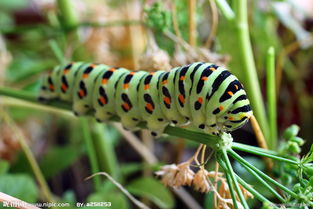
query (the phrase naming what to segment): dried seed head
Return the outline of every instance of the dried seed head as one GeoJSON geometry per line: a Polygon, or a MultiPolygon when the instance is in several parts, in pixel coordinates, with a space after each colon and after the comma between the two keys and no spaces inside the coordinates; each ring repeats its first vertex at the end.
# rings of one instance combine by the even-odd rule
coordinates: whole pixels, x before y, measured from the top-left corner
{"type": "Polygon", "coordinates": [[[161,181],[164,185],[173,187],[174,185],[175,179],[176,173],[177,175],[178,170],[177,166],[174,164],[170,164],[172,165],[167,165],[163,166],[161,170],[156,172],[155,173],[155,174],[162,177],[161,181]]]}
{"type": "Polygon", "coordinates": [[[188,161],[183,163],[182,163],[177,166],[174,164],[163,166],[161,171],[156,172],[156,175],[162,176],[161,182],[165,185],[168,186],[174,187],[178,187],[186,185],[191,186],[194,177],[194,173],[190,168],[190,162],[188,161]]]}
{"type": "Polygon", "coordinates": [[[186,185],[191,186],[194,177],[194,173],[190,168],[190,162],[188,161],[183,163],[182,163],[178,165],[178,171],[175,178],[175,186],[177,187],[186,185]]]}
{"type": "Polygon", "coordinates": [[[201,167],[199,171],[195,174],[194,178],[193,183],[195,190],[200,191],[198,192],[206,193],[210,191],[211,189],[211,185],[212,185],[209,179],[208,178],[208,174],[209,172],[202,167],[201,167]]]}

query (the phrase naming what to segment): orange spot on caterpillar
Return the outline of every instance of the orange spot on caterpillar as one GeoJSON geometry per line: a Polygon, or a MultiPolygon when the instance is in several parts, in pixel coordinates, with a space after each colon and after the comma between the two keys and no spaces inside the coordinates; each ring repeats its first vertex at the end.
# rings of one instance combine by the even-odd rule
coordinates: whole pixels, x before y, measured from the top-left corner
{"type": "Polygon", "coordinates": [[[185,78],[185,76],[181,76],[180,79],[180,80],[184,80],[185,78]]]}
{"type": "Polygon", "coordinates": [[[154,109],[151,103],[147,103],[146,106],[146,107],[151,113],[154,109]]]}
{"type": "Polygon", "coordinates": [[[98,65],[95,64],[91,64],[90,67],[94,68],[98,65]]]}
{"type": "Polygon", "coordinates": [[[50,90],[54,90],[54,85],[50,84],[49,87],[50,90]]]}
{"type": "Polygon", "coordinates": [[[123,85],[123,89],[128,89],[129,88],[129,84],[127,83],[123,85]]]}
{"type": "Polygon", "coordinates": [[[130,75],[133,75],[137,72],[132,71],[131,73],[130,71],[130,75]]]}
{"type": "Polygon", "coordinates": [[[107,84],[108,80],[109,79],[102,79],[102,84],[107,84]]]}
{"type": "Polygon", "coordinates": [[[79,93],[80,97],[84,97],[85,96],[85,92],[82,90],[80,90],[79,93]]]}
{"type": "Polygon", "coordinates": [[[104,97],[102,96],[99,98],[101,103],[104,104],[106,104],[106,101],[104,97]]]}
{"type": "Polygon", "coordinates": [[[165,85],[169,82],[167,80],[163,80],[162,83],[162,85],[165,85]]]}
{"type": "Polygon", "coordinates": [[[64,69],[63,73],[64,75],[69,74],[67,73],[71,70],[67,69],[64,69]]]}
{"type": "Polygon", "coordinates": [[[198,101],[201,105],[203,101],[203,98],[201,97],[200,98],[199,96],[198,101]]]}
{"type": "Polygon", "coordinates": [[[208,77],[204,76],[200,78],[202,79],[200,80],[204,80],[204,81],[208,80],[208,77]]]}
{"type": "Polygon", "coordinates": [[[185,102],[185,97],[181,94],[180,93],[179,98],[180,102],[184,104],[185,102]]]}
{"type": "Polygon", "coordinates": [[[235,85],[236,90],[240,89],[239,88],[238,85],[235,85]]]}
{"type": "Polygon", "coordinates": [[[233,120],[233,117],[228,117],[228,120],[233,120]]]}
{"type": "Polygon", "coordinates": [[[164,97],[163,100],[166,104],[171,104],[171,99],[168,97],[164,97]]]}
{"type": "Polygon", "coordinates": [[[219,106],[219,110],[221,111],[225,108],[223,106],[219,106]]]}
{"type": "Polygon", "coordinates": [[[116,68],[113,68],[113,67],[108,70],[112,72],[116,71],[116,68]]]}
{"type": "Polygon", "coordinates": [[[155,74],[155,72],[151,72],[148,74],[153,75],[155,74]]]}
{"type": "Polygon", "coordinates": [[[215,68],[211,67],[210,66],[209,70],[213,71],[217,70],[215,68]]]}
{"type": "Polygon", "coordinates": [[[233,96],[233,92],[231,91],[226,92],[231,96],[233,96]]]}
{"type": "Polygon", "coordinates": [[[121,105],[125,108],[123,109],[130,110],[130,107],[128,103],[124,103],[121,105]]]}
{"type": "Polygon", "coordinates": [[[67,91],[68,87],[63,83],[61,86],[61,88],[64,92],[67,91]]]}
{"type": "Polygon", "coordinates": [[[82,76],[83,80],[84,79],[88,78],[89,74],[88,73],[84,73],[82,76]]]}
{"type": "Polygon", "coordinates": [[[148,90],[150,87],[149,83],[148,85],[147,83],[144,87],[144,90],[148,90]]]}

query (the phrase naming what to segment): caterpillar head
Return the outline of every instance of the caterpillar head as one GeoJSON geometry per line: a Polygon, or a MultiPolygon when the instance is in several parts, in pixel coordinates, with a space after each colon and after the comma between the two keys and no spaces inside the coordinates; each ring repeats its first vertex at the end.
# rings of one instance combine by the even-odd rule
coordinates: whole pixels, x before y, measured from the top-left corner
{"type": "Polygon", "coordinates": [[[251,117],[253,113],[252,111],[248,100],[244,100],[236,103],[229,108],[229,110],[218,119],[218,123],[220,128],[220,131],[226,132],[230,132],[235,130],[241,127],[248,122],[249,118],[251,117]]]}

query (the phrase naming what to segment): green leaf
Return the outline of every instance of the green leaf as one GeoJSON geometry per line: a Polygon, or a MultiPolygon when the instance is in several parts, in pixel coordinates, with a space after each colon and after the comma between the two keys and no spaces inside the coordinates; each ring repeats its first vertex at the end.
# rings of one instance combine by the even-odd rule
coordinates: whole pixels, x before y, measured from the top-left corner
{"type": "Polygon", "coordinates": [[[163,209],[167,209],[175,207],[174,206],[174,200],[172,195],[169,191],[165,186],[155,179],[150,177],[144,177],[135,180],[126,186],[126,189],[132,194],[147,198],[150,200],[159,207],[163,209]]]}
{"type": "Polygon", "coordinates": [[[0,191],[4,193],[30,203],[36,202],[38,193],[36,185],[34,181],[29,175],[21,174],[6,174],[0,176],[0,191]]]}
{"type": "Polygon", "coordinates": [[[57,174],[65,169],[75,162],[77,160],[81,153],[79,150],[74,147],[70,147],[68,146],[66,147],[57,147],[51,148],[40,163],[40,166],[45,177],[49,178],[57,174]]]}
{"type": "Polygon", "coordinates": [[[9,163],[8,162],[4,160],[0,160],[0,175],[4,174],[8,171],[9,167],[9,163]]]}
{"type": "Polygon", "coordinates": [[[28,2],[27,0],[1,0],[0,3],[0,8],[8,10],[20,9],[27,6],[28,2]]]}

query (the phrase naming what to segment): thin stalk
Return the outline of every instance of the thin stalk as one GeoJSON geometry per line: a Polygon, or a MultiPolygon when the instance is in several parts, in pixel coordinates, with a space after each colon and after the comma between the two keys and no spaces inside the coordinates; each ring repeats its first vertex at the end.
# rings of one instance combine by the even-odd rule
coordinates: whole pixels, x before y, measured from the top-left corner
{"type": "Polygon", "coordinates": [[[236,198],[235,192],[233,191],[235,191],[233,187],[233,183],[231,177],[229,176],[229,172],[230,172],[226,166],[225,164],[227,164],[221,159],[219,158],[221,157],[217,157],[217,161],[218,159],[219,164],[224,170],[224,171],[226,178],[229,188],[229,192],[230,191],[233,202],[234,207],[235,209],[239,209],[238,204],[236,198]]]}
{"type": "Polygon", "coordinates": [[[71,0],[57,0],[57,4],[60,11],[62,15],[62,20],[63,24],[67,30],[70,30],[74,28],[78,23],[78,21],[77,14],[73,8],[73,6],[71,0]]]}
{"type": "Polygon", "coordinates": [[[59,63],[63,64],[64,62],[64,55],[61,49],[56,41],[52,39],[53,40],[49,40],[49,43],[50,47],[52,50],[57,59],[58,59],[59,63]]]}
{"type": "Polygon", "coordinates": [[[206,41],[204,46],[209,49],[211,48],[213,40],[216,35],[217,30],[218,26],[218,12],[215,0],[209,0],[211,14],[211,18],[210,31],[209,35],[206,41]]]}
{"type": "Polygon", "coordinates": [[[215,0],[217,5],[221,11],[221,12],[227,20],[232,21],[235,19],[235,15],[233,11],[229,5],[226,0],[215,0]]]}
{"type": "Polygon", "coordinates": [[[110,174],[110,175],[116,179],[118,179],[119,175],[118,164],[113,145],[109,135],[107,125],[98,123],[93,120],[92,122],[92,126],[94,130],[94,136],[93,140],[94,150],[96,152],[98,160],[99,168],[110,174]]]}
{"type": "Polygon", "coordinates": [[[248,191],[252,194],[259,200],[262,202],[264,202],[273,203],[270,201],[265,197],[248,184],[236,174],[235,175],[239,183],[248,191]]]}
{"type": "Polygon", "coordinates": [[[264,105],[261,93],[259,82],[257,75],[250,39],[249,35],[248,16],[247,4],[247,0],[239,0],[234,2],[234,8],[236,16],[234,21],[236,28],[236,37],[238,41],[238,52],[241,56],[242,65],[242,69],[245,77],[245,87],[247,91],[254,113],[254,114],[259,122],[262,130],[267,141],[269,139],[268,128],[264,105]]]}
{"type": "Polygon", "coordinates": [[[46,201],[53,203],[55,201],[47,183],[33,154],[25,139],[25,137],[21,131],[12,120],[9,115],[5,112],[1,113],[3,114],[4,119],[11,128],[16,136],[28,161],[36,179],[37,180],[44,197],[46,201]]]}
{"type": "Polygon", "coordinates": [[[189,44],[194,47],[196,44],[196,23],[195,19],[196,15],[196,1],[198,0],[188,0],[188,4],[189,18],[188,17],[189,25],[189,44]]]}
{"type": "Polygon", "coordinates": [[[273,47],[268,48],[266,64],[267,86],[266,84],[267,92],[267,96],[268,108],[267,106],[268,112],[269,126],[270,134],[270,147],[274,148],[277,144],[277,121],[276,98],[276,94],[275,73],[275,52],[273,47]]]}
{"type": "Polygon", "coordinates": [[[231,164],[227,155],[227,152],[224,148],[222,151],[222,158],[226,164],[227,170],[228,170],[227,174],[229,175],[231,179],[234,184],[236,192],[239,197],[240,200],[244,207],[245,208],[249,208],[247,203],[243,195],[236,178],[233,170],[231,164]]]}
{"type": "Polygon", "coordinates": [[[254,146],[243,144],[235,142],[232,143],[232,148],[244,151],[246,152],[250,152],[252,150],[254,151],[255,150],[259,152],[261,152],[273,155],[279,155],[279,153],[275,151],[262,148],[254,146]]]}
{"type": "MultiPolygon", "coordinates": [[[[245,169],[259,181],[274,195],[282,202],[285,202],[284,198],[272,187],[265,181],[255,172],[246,165],[245,164],[241,164],[245,169]]],[[[241,162],[239,161],[238,161],[239,163],[241,162]]]]}
{"type": "Polygon", "coordinates": [[[297,199],[298,197],[299,196],[288,188],[286,187],[274,180],[270,177],[255,167],[249,163],[244,159],[237,154],[237,153],[230,149],[228,151],[233,158],[237,160],[240,164],[245,165],[248,167],[264,179],[268,181],[278,187],[282,190],[284,191],[293,197],[297,199]]]}
{"type": "MultiPolygon", "coordinates": [[[[99,172],[99,166],[97,161],[97,157],[95,152],[92,136],[90,130],[89,124],[90,122],[87,118],[83,117],[80,118],[80,123],[84,140],[85,140],[86,147],[89,161],[90,161],[91,171],[94,174],[99,172]]],[[[101,187],[101,183],[100,176],[95,176],[93,180],[94,180],[94,184],[96,192],[97,191],[99,191],[101,187]]]]}
{"type": "Polygon", "coordinates": [[[266,157],[283,162],[290,163],[288,164],[298,165],[299,163],[299,162],[285,158],[277,156],[279,154],[277,153],[273,153],[273,154],[269,152],[270,153],[265,152],[259,148],[251,146],[243,145],[244,144],[235,143],[237,144],[233,144],[232,148],[235,149],[250,153],[264,157],[266,157]]]}
{"type": "Polygon", "coordinates": [[[174,2],[171,2],[171,6],[172,18],[173,28],[175,32],[175,35],[181,39],[182,39],[182,37],[179,27],[177,19],[176,1],[172,1],[174,2]]]}

